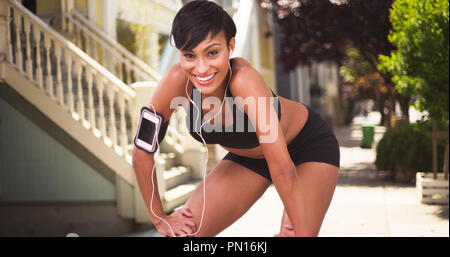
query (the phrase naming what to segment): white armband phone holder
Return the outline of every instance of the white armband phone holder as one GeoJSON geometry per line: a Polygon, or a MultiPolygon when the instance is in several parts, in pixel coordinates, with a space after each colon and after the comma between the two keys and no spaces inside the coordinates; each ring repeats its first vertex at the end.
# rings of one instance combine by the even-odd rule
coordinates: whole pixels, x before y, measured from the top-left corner
{"type": "Polygon", "coordinates": [[[147,152],[152,154],[156,152],[158,148],[158,142],[157,141],[161,126],[164,122],[164,116],[159,113],[151,110],[145,106],[141,108],[141,113],[137,133],[134,139],[134,143],[136,147],[147,152]]]}

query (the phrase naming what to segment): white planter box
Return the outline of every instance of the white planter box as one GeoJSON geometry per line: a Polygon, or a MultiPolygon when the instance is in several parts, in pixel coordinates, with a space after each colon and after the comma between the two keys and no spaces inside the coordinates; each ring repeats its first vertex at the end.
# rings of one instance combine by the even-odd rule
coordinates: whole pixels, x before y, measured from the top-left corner
{"type": "Polygon", "coordinates": [[[449,204],[449,181],[444,179],[444,174],[440,173],[437,174],[437,180],[433,179],[433,172],[426,173],[422,172],[417,172],[416,177],[416,186],[419,198],[422,203],[433,204],[449,204]]]}

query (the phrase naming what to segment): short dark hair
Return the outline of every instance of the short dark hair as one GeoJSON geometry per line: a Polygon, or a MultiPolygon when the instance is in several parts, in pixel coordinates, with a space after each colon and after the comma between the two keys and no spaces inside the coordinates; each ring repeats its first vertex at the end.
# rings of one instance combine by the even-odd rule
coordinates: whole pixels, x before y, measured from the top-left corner
{"type": "Polygon", "coordinates": [[[215,36],[223,30],[225,35],[226,41],[228,46],[230,39],[236,35],[236,26],[233,20],[227,12],[220,6],[213,2],[204,0],[196,0],[188,3],[179,10],[174,19],[172,24],[171,37],[173,36],[176,47],[180,50],[191,50],[197,46],[201,41],[205,40],[209,33],[211,32],[213,37],[215,36]]]}

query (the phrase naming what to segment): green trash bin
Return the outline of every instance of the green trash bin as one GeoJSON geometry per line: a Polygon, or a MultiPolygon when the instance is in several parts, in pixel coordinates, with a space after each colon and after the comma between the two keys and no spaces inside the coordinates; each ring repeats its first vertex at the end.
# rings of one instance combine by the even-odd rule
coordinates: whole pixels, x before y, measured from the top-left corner
{"type": "Polygon", "coordinates": [[[367,125],[367,124],[361,126],[362,130],[362,139],[361,148],[371,148],[374,140],[374,125],[367,125]]]}

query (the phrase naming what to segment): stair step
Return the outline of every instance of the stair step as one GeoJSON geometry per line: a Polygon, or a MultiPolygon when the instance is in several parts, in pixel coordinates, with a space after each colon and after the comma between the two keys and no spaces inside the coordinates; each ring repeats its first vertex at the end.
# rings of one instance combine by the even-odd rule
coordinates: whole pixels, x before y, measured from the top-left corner
{"type": "Polygon", "coordinates": [[[191,171],[189,167],[180,166],[176,166],[164,171],[164,178],[166,185],[166,190],[170,190],[178,185],[186,183],[190,178],[191,171]]]}
{"type": "Polygon", "coordinates": [[[163,199],[164,199],[165,210],[170,211],[177,207],[178,207],[184,204],[193,192],[197,186],[201,183],[201,179],[197,181],[191,181],[188,183],[181,185],[178,186],[165,192],[163,199]]]}
{"type": "Polygon", "coordinates": [[[171,167],[176,166],[175,161],[175,157],[176,157],[175,153],[171,152],[169,153],[160,153],[159,155],[159,159],[160,163],[164,168],[166,170],[170,169],[171,167]]]}

